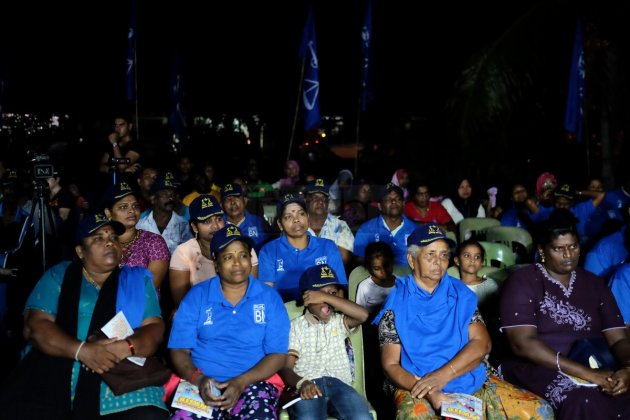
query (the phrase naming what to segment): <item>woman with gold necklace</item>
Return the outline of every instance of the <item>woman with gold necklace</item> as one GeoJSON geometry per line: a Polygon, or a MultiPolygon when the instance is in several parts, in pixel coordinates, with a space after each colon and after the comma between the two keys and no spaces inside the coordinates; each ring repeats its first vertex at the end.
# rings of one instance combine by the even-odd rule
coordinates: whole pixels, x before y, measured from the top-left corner
{"type": "Polygon", "coordinates": [[[167,273],[170,256],[166,242],[161,236],[154,233],[142,230],[136,228],[141,207],[136,194],[125,181],[107,188],[102,202],[106,216],[111,220],[119,222],[124,225],[125,231],[119,238],[122,251],[121,264],[133,267],[145,267],[152,273],[154,286],[158,291],[167,273]]]}

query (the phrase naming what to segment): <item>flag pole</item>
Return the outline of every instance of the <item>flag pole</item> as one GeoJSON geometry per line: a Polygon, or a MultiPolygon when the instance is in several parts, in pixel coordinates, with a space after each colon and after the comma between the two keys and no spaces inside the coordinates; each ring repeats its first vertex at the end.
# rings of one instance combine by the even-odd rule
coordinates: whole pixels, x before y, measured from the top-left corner
{"type": "Polygon", "coordinates": [[[297,123],[300,106],[302,98],[303,84],[304,75],[305,69],[306,57],[305,55],[302,59],[298,90],[297,98],[292,127],[289,145],[287,155],[287,161],[290,160],[290,157],[296,130],[297,123]]]}

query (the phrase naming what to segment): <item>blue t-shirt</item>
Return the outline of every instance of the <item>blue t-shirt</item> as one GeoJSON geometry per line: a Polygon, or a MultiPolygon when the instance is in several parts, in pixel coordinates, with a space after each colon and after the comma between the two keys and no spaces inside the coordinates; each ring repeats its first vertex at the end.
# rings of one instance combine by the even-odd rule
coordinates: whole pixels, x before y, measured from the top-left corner
{"type": "Polygon", "coordinates": [[[522,228],[527,230],[528,225],[523,219],[523,218],[516,207],[512,207],[505,211],[501,215],[501,226],[509,226],[522,228]]]}
{"type": "MultiPolygon", "coordinates": [[[[65,273],[70,262],[65,261],[55,266],[45,272],[31,293],[25,305],[25,310],[37,310],[53,316],[57,316],[59,296],[65,273]]],[[[108,388],[104,381],[101,381],[100,396],[100,414],[104,415],[141,406],[152,405],[166,409],[162,399],[164,392],[163,387],[151,386],[117,396],[108,388]]],[[[98,289],[82,277],[78,314],[78,321],[76,338],[81,341],[86,340],[93,312],[99,293],[98,289]]],[[[143,267],[122,267],[121,276],[126,275],[140,277],[144,283],[144,308],[142,319],[162,316],[156,292],[152,282],[152,274],[143,267]]],[[[73,400],[80,370],[80,362],[74,361],[72,369],[71,384],[71,397],[73,400]]]]}
{"type": "Polygon", "coordinates": [[[382,241],[389,245],[394,253],[395,257],[395,264],[404,266],[407,265],[407,238],[418,226],[405,216],[402,216],[402,226],[393,234],[386,226],[382,215],[371,219],[361,225],[356,234],[354,245],[354,254],[363,258],[365,254],[365,249],[369,243],[382,241]]]}
{"type": "Polygon", "coordinates": [[[614,273],[610,279],[609,285],[616,300],[625,323],[630,325],[630,263],[627,263],[620,266],[614,273]]]}
{"type": "Polygon", "coordinates": [[[341,255],[335,243],[328,239],[315,237],[307,233],[309,241],[306,248],[301,250],[294,247],[290,244],[284,234],[280,237],[264,245],[259,256],[259,280],[266,282],[273,282],[275,288],[280,294],[285,302],[298,299],[300,295],[298,288],[301,275],[304,271],[312,266],[326,264],[330,265],[337,275],[340,284],[348,285],[347,279],[341,255]]]}
{"type": "Polygon", "coordinates": [[[625,245],[625,237],[627,229],[625,226],[619,231],[610,235],[605,237],[596,243],[586,257],[584,268],[603,279],[608,280],[617,267],[623,263],[628,256],[628,251],[625,245]]]}
{"type": "MultiPolygon", "coordinates": [[[[594,213],[596,208],[594,205],[592,199],[587,201],[578,203],[572,206],[570,210],[572,213],[578,220],[576,228],[579,235],[581,237],[585,236],[585,229],[587,221],[594,213]]],[[[542,223],[549,219],[550,215],[556,209],[553,207],[542,207],[541,205],[539,212],[534,214],[530,212],[528,213],[533,221],[536,223],[542,223]]]]}
{"type": "MultiPolygon", "coordinates": [[[[264,219],[256,215],[245,212],[244,219],[239,225],[237,225],[242,234],[251,238],[254,243],[255,250],[259,253],[260,249],[269,239],[269,226],[264,219]]],[[[226,216],[223,217],[226,224],[229,223],[226,216]]]]}
{"type": "Polygon", "coordinates": [[[175,315],[168,345],[170,349],[191,349],[191,358],[194,363],[204,374],[222,382],[238,376],[251,369],[267,355],[276,353],[287,354],[288,346],[290,323],[286,309],[278,293],[270,287],[250,276],[247,290],[242,300],[234,306],[224,298],[219,277],[215,276],[211,279],[193,286],[183,299],[175,315]]]}
{"type": "Polygon", "coordinates": [[[619,188],[609,191],[607,191],[601,206],[607,213],[609,219],[615,219],[623,221],[625,216],[622,213],[623,209],[627,207],[630,203],[630,195],[624,192],[623,188],[619,188]]]}

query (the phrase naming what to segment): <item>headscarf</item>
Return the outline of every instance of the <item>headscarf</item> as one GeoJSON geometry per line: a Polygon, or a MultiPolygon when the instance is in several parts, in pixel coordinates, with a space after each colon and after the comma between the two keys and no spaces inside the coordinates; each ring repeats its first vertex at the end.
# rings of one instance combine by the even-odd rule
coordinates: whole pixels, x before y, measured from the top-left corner
{"type": "Polygon", "coordinates": [[[400,184],[399,177],[403,174],[401,173],[407,172],[405,169],[401,168],[397,170],[396,170],[392,177],[391,181],[393,184],[402,188],[404,196],[404,201],[407,201],[409,197],[409,192],[406,187],[401,186],[400,184]]]}
{"type": "MultiPolygon", "coordinates": [[[[402,278],[397,278],[395,287],[386,300],[381,311],[374,320],[375,325],[379,322],[385,311],[393,310],[395,326],[399,336],[401,345],[401,366],[410,373],[421,377],[439,368],[449,362],[469,342],[468,329],[477,305],[477,296],[460,281],[446,274],[431,294],[418,286],[412,274],[402,278]]],[[[486,380],[486,370],[481,362],[476,368],[450,381],[444,388],[443,392],[460,392],[471,394],[478,390],[486,380]]]]}
{"type": "Polygon", "coordinates": [[[341,188],[340,184],[344,182],[348,185],[352,185],[353,179],[354,177],[351,171],[347,169],[342,169],[339,173],[337,177],[331,186],[329,191],[330,197],[333,200],[341,198],[341,188]]]}
{"type": "Polygon", "coordinates": [[[555,177],[552,173],[546,172],[540,175],[537,179],[536,184],[536,193],[538,196],[542,194],[543,190],[549,188],[555,189],[558,183],[555,177]]]}
{"type": "Polygon", "coordinates": [[[455,192],[452,196],[449,196],[453,204],[462,215],[465,218],[473,217],[477,217],[479,206],[482,205],[481,201],[477,198],[476,191],[475,187],[470,180],[470,178],[461,178],[460,182],[457,184],[455,192]],[[461,198],[458,191],[459,187],[464,180],[467,180],[471,186],[472,192],[470,197],[465,200],[461,198]]]}
{"type": "Polygon", "coordinates": [[[280,189],[285,188],[293,187],[297,184],[299,180],[300,168],[298,162],[294,160],[288,160],[286,164],[288,166],[294,166],[296,169],[296,176],[292,177],[281,178],[278,183],[280,189]]]}

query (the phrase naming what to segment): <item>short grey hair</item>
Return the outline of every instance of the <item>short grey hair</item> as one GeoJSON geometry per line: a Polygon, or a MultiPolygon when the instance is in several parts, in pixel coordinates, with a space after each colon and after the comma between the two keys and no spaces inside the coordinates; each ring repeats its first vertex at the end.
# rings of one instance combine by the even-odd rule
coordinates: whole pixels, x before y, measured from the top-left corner
{"type": "Polygon", "coordinates": [[[414,244],[407,246],[407,254],[411,255],[413,257],[411,258],[416,258],[421,249],[421,247],[415,244],[414,244]]]}

